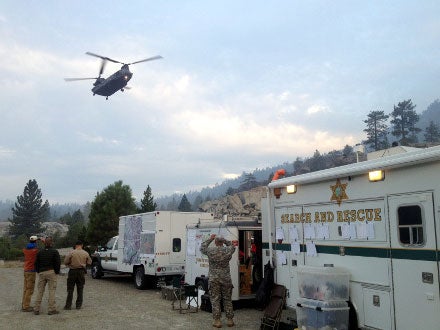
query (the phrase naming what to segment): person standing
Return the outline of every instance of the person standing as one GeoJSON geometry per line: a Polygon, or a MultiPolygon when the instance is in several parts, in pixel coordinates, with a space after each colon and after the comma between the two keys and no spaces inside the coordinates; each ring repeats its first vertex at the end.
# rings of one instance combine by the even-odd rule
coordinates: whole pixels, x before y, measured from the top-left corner
{"type": "Polygon", "coordinates": [[[27,245],[25,249],[23,249],[24,257],[24,282],[23,286],[22,309],[23,312],[31,312],[34,310],[30,305],[32,295],[34,291],[36,277],[35,262],[38,251],[37,244],[38,236],[31,236],[27,245]]]}
{"type": "Polygon", "coordinates": [[[222,327],[221,318],[221,299],[223,296],[223,304],[227,320],[227,326],[230,327],[234,326],[233,316],[234,316],[232,301],[232,293],[233,287],[230,272],[230,267],[229,263],[235,250],[235,246],[230,241],[212,234],[207,240],[202,243],[200,250],[202,253],[208,256],[209,264],[209,290],[212,307],[213,321],[213,327],[220,328],[222,327]],[[216,244],[213,246],[209,246],[214,239],[216,244]]]}
{"type": "Polygon", "coordinates": [[[53,241],[51,237],[47,237],[44,241],[45,248],[39,251],[37,255],[35,264],[36,270],[39,274],[38,287],[38,292],[34,308],[34,314],[39,316],[42,299],[44,294],[46,283],[48,286],[49,293],[48,298],[48,316],[60,313],[56,309],[55,295],[57,283],[57,275],[60,271],[61,262],[59,252],[53,248],[53,241]]]}
{"type": "Polygon", "coordinates": [[[64,309],[69,311],[71,308],[73,297],[73,293],[76,284],[77,291],[76,309],[80,309],[82,305],[83,299],[83,291],[85,280],[86,266],[91,265],[92,261],[89,254],[83,249],[83,244],[81,241],[77,241],[74,250],[67,254],[64,260],[64,264],[70,268],[69,271],[67,281],[67,294],[66,303],[64,309]]]}

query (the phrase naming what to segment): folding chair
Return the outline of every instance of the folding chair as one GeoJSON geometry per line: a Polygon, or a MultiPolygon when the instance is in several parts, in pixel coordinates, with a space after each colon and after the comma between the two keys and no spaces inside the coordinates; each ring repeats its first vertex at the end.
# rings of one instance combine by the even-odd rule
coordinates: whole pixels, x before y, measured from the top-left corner
{"type": "Polygon", "coordinates": [[[285,287],[281,285],[275,284],[272,289],[270,301],[264,312],[263,319],[262,317],[260,329],[278,329],[281,317],[282,310],[284,307],[286,300],[286,295],[287,291],[285,287]]]}

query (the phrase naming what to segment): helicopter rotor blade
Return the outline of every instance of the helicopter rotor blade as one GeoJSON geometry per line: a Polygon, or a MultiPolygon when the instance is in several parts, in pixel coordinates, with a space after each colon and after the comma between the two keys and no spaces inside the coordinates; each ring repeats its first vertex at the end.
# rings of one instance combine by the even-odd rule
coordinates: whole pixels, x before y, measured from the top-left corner
{"type": "Polygon", "coordinates": [[[101,76],[104,71],[105,66],[107,61],[104,59],[102,59],[102,61],[99,73],[99,77],[101,76]]]}
{"type": "Polygon", "coordinates": [[[84,80],[95,80],[100,78],[94,77],[93,78],[91,77],[89,78],[65,78],[63,79],[67,82],[75,81],[84,80]]]}
{"type": "Polygon", "coordinates": [[[145,59],[130,63],[127,64],[129,65],[135,64],[139,63],[153,60],[162,59],[163,57],[159,55],[160,56],[156,56],[149,58],[145,59]]]}
{"type": "Polygon", "coordinates": [[[86,54],[92,56],[100,58],[104,60],[106,60],[116,63],[123,64],[125,64],[119,61],[114,60],[108,57],[102,56],[94,53],[88,52],[86,52],[86,54]]]}

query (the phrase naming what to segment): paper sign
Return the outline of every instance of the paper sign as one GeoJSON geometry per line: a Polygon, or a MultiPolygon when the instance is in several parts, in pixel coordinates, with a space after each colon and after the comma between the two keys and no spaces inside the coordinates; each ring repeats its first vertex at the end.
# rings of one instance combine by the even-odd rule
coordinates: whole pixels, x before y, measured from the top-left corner
{"type": "Polygon", "coordinates": [[[373,239],[375,238],[374,223],[372,221],[368,221],[367,224],[367,238],[369,239],[373,239]]]}
{"type": "Polygon", "coordinates": [[[307,252],[307,256],[317,256],[317,252],[315,243],[310,241],[306,243],[307,252]]]}
{"type": "Polygon", "coordinates": [[[345,239],[349,239],[350,237],[350,232],[348,223],[344,223],[342,226],[342,237],[345,239]]]}
{"type": "Polygon", "coordinates": [[[292,242],[297,241],[299,239],[298,235],[298,231],[296,227],[297,226],[291,226],[289,227],[289,231],[290,241],[292,242]]]}
{"type": "Polygon", "coordinates": [[[282,227],[277,227],[276,230],[276,240],[284,240],[284,232],[282,227]]]}
{"type": "Polygon", "coordinates": [[[315,239],[315,231],[314,226],[310,224],[306,224],[304,227],[304,238],[307,239],[315,239]]]}
{"type": "Polygon", "coordinates": [[[294,255],[296,255],[300,254],[300,246],[299,242],[295,242],[297,241],[291,243],[291,251],[292,251],[294,255]]]}
{"type": "Polygon", "coordinates": [[[287,264],[287,257],[285,253],[283,252],[285,251],[277,251],[277,260],[279,265],[287,264]]]}
{"type": "Polygon", "coordinates": [[[357,238],[362,239],[368,238],[367,237],[367,224],[364,222],[359,222],[356,227],[357,233],[357,238]]]}
{"type": "Polygon", "coordinates": [[[357,238],[356,229],[356,224],[354,222],[350,222],[349,225],[350,239],[352,239],[357,238]]]}
{"type": "Polygon", "coordinates": [[[189,229],[187,233],[187,254],[190,256],[195,256],[196,254],[196,243],[195,239],[196,235],[196,230],[192,229],[189,229]]]}
{"type": "Polygon", "coordinates": [[[317,225],[317,238],[320,239],[329,239],[329,228],[328,224],[317,225]]]}

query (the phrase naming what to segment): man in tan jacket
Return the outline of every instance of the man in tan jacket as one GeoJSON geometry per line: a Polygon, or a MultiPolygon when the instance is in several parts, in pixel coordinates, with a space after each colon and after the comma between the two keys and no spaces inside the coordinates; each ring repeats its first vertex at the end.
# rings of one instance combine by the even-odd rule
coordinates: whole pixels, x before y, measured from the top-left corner
{"type": "Polygon", "coordinates": [[[76,309],[80,309],[82,305],[83,299],[83,291],[85,280],[86,267],[92,263],[92,261],[88,253],[83,250],[83,244],[81,241],[77,241],[74,250],[67,254],[64,260],[64,264],[70,268],[69,271],[67,281],[67,294],[66,303],[64,309],[69,311],[71,308],[73,297],[73,292],[76,284],[77,290],[76,309]]]}

